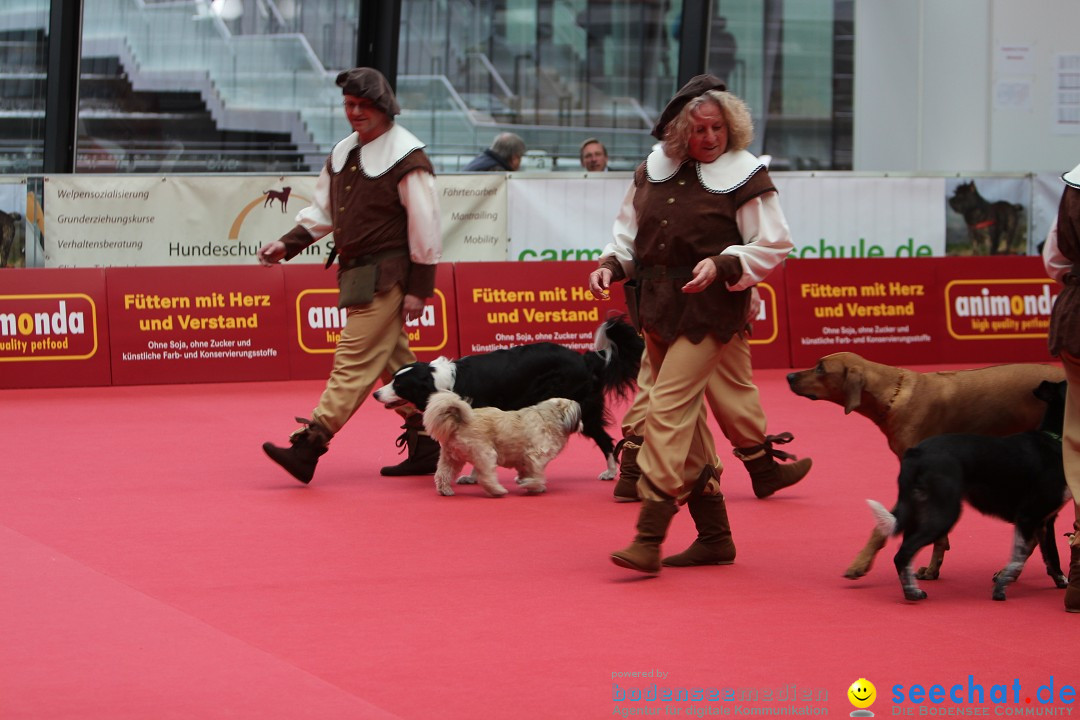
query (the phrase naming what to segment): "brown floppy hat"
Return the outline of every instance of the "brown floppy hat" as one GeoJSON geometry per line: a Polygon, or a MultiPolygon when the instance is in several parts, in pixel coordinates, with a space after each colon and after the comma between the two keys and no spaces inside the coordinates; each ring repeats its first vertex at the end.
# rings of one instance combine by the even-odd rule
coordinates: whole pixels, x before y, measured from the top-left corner
{"type": "Polygon", "coordinates": [[[360,67],[338,73],[336,84],[341,87],[344,94],[368,99],[380,110],[389,116],[393,117],[401,112],[393,91],[383,74],[374,68],[360,67]]]}
{"type": "Polygon", "coordinates": [[[709,74],[697,75],[686,83],[669,102],[661,114],[652,131],[652,136],[659,140],[663,140],[665,130],[667,126],[687,104],[691,100],[710,90],[726,91],[726,83],[716,76],[709,74]]]}

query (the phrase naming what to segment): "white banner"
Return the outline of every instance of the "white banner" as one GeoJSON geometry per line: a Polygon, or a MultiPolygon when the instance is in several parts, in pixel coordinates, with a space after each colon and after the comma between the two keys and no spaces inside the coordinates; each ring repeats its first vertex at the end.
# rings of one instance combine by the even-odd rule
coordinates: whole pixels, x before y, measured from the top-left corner
{"type": "MultiPolygon", "coordinates": [[[[258,177],[254,176],[184,176],[172,177],[69,175],[45,179],[46,267],[253,264],[258,246],[291,230],[297,212],[310,202],[315,176],[258,177]]],[[[443,221],[444,261],[533,260],[594,260],[610,240],[613,221],[633,175],[627,171],[598,176],[562,177],[553,173],[533,177],[501,174],[438,176],[436,182],[443,221]]],[[[796,247],[793,256],[807,258],[945,256],[947,186],[943,178],[871,178],[848,176],[788,176],[773,174],[796,247]]],[[[323,262],[331,244],[329,237],[309,248],[297,261],[323,262]]]]}
{"type": "MultiPolygon", "coordinates": [[[[870,257],[943,256],[945,232],[945,180],[932,178],[785,177],[772,174],[796,247],[793,257],[870,257]]],[[[613,223],[633,174],[610,173],[611,177],[566,178],[510,178],[510,259],[516,260],[593,259],[611,239],[613,223]]]]}
{"type": "MultiPolygon", "coordinates": [[[[255,263],[256,250],[267,241],[281,236],[294,227],[296,214],[311,202],[316,176],[254,177],[152,177],[72,175],[46,178],[46,267],[64,267],[244,264],[255,263]]],[[[445,261],[505,260],[507,243],[506,178],[505,174],[436,177],[442,218],[445,261]]],[[[333,240],[329,235],[290,262],[324,262],[333,240]]]]}
{"type": "Polygon", "coordinates": [[[507,254],[507,176],[503,173],[470,175],[444,175],[435,177],[442,221],[443,247],[443,262],[469,261],[506,261],[507,254]]]}
{"type": "MultiPolygon", "coordinates": [[[[255,177],[244,176],[222,177],[176,176],[172,177],[70,175],[45,178],[45,267],[83,267],[254,264],[259,246],[292,230],[296,213],[310,202],[316,180],[315,176],[255,177]]],[[[307,249],[296,261],[318,262],[324,260],[330,238],[307,249]]]]}
{"type": "Polygon", "coordinates": [[[785,177],[773,173],[772,178],[779,192],[780,202],[790,226],[795,248],[791,256],[806,258],[920,257],[945,255],[945,180],[940,178],[785,177]]]}
{"type": "Polygon", "coordinates": [[[562,178],[549,176],[540,178],[514,176],[510,181],[510,246],[508,260],[588,260],[598,258],[604,246],[611,241],[613,223],[633,176],[632,172],[613,172],[582,178],[562,178]]]}

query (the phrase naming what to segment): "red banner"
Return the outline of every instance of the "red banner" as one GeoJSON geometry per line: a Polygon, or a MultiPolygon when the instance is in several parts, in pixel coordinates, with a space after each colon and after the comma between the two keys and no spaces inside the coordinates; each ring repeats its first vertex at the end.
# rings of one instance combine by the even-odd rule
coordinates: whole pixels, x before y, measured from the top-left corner
{"type": "Polygon", "coordinates": [[[791,355],[792,366],[803,367],[814,364],[822,356],[841,351],[854,352],[872,361],[896,365],[941,362],[940,345],[942,333],[939,293],[932,259],[838,259],[834,260],[789,260],[786,265],[791,355]]]}
{"type": "MultiPolygon", "coordinates": [[[[288,347],[292,379],[323,379],[329,375],[336,344],[346,320],[346,312],[337,307],[338,293],[335,270],[316,265],[282,265],[285,284],[285,304],[288,309],[285,328],[290,339],[288,347]]],[[[455,357],[457,353],[457,311],[454,301],[454,265],[446,263],[438,265],[434,297],[428,300],[420,319],[406,324],[410,346],[418,359],[429,361],[441,355],[455,357]]]]}
{"type": "Polygon", "coordinates": [[[0,271],[3,286],[0,290],[0,388],[93,386],[110,384],[108,313],[106,307],[105,271],[100,269],[22,269],[0,271]]]}
{"type": "MultiPolygon", "coordinates": [[[[263,268],[256,266],[4,270],[0,302],[0,384],[2,388],[326,378],[345,315],[336,307],[335,272],[310,264],[263,268]]],[[[1060,287],[1046,277],[1039,257],[790,260],[759,286],[763,307],[753,323],[751,340],[755,367],[808,367],[824,355],[845,349],[886,364],[984,364],[990,362],[1052,362],[1045,343],[1050,313],[1060,287]]],[[[593,300],[586,283],[593,261],[440,264],[435,294],[419,320],[406,326],[412,348],[420,359],[480,353],[526,343],[552,341],[581,351],[592,346],[595,329],[612,313],[625,312],[623,284],[616,283],[608,300],[593,300]]]]}
{"type": "Polygon", "coordinates": [[[609,299],[595,300],[588,288],[588,275],[597,265],[591,261],[532,263],[509,262],[467,263],[457,264],[455,276],[460,333],[460,350],[463,355],[477,354],[524,344],[545,341],[558,343],[580,351],[592,348],[596,329],[606,320],[609,312],[626,312],[622,283],[614,283],[609,299]]]}
{"type": "Polygon", "coordinates": [[[114,385],[155,383],[222,382],[289,379],[289,369],[282,330],[284,306],[281,272],[252,265],[189,268],[108,268],[108,304],[111,321],[111,350],[114,385]]]}
{"type": "Polygon", "coordinates": [[[787,310],[787,295],[784,266],[780,266],[757,286],[762,302],[761,310],[752,323],[752,332],[749,342],[751,346],[754,366],[764,368],[791,367],[787,310]]]}
{"type": "Polygon", "coordinates": [[[788,308],[793,367],[813,365],[821,356],[840,351],[853,351],[873,361],[896,365],[942,363],[1051,362],[1046,339],[1052,305],[1059,290],[1055,282],[1047,278],[1039,256],[1011,256],[1007,257],[894,259],[886,262],[875,260],[789,261],[787,265],[788,308]]]}
{"type": "Polygon", "coordinates": [[[1062,287],[1047,276],[1040,257],[967,257],[962,264],[938,265],[941,304],[944,326],[941,348],[942,361],[951,363],[992,360],[996,362],[1050,362],[1047,340],[1051,310],[1062,287]]]}

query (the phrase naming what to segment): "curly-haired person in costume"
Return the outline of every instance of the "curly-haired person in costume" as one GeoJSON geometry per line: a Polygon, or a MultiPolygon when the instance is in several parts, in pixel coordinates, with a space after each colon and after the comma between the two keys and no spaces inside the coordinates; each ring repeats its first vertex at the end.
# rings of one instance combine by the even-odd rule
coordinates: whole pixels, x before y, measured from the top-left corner
{"type": "Polygon", "coordinates": [[[686,551],[663,559],[670,566],[731,564],[737,554],[718,477],[722,469],[704,413],[706,387],[724,378],[725,391],[715,395],[738,416],[758,415],[761,429],[765,423],[754,389],[752,405],[746,388],[753,388],[746,331],[751,289],[781,263],[793,247],[788,227],[765,165],[746,150],[753,138],[749,109],[713,75],[693,77],[669,102],[652,132],[662,142],[637,169],[615,223],[613,245],[589,277],[590,291],[599,298],[606,294],[611,282],[634,278],[639,286],[638,314],[653,377],[637,463],[641,472],[636,491],[643,500],[633,543],[611,555],[614,564],[653,575],[661,569],[660,547],[680,503],[687,504],[699,535],[686,551]]]}

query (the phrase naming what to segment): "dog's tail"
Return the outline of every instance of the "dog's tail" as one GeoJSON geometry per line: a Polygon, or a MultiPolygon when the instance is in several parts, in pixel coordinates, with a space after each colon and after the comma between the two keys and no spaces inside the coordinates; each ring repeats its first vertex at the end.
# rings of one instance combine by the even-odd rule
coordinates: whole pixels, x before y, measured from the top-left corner
{"type": "Polygon", "coordinates": [[[612,394],[625,399],[632,395],[636,388],[636,381],[644,348],[644,341],[634,328],[627,322],[624,314],[607,319],[596,331],[593,350],[585,353],[585,361],[596,382],[601,386],[605,395],[612,394]]]}
{"type": "Polygon", "coordinates": [[[897,518],[886,508],[881,504],[871,499],[867,499],[867,503],[871,509],[876,519],[876,527],[878,531],[887,536],[893,536],[897,531],[897,518]]]}
{"type": "Polygon", "coordinates": [[[443,444],[450,438],[462,427],[472,422],[473,416],[473,410],[469,404],[458,395],[450,391],[439,391],[430,396],[423,414],[423,422],[425,429],[432,438],[443,444]]]}

